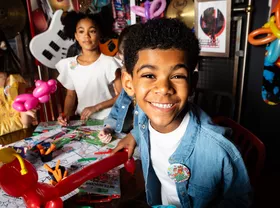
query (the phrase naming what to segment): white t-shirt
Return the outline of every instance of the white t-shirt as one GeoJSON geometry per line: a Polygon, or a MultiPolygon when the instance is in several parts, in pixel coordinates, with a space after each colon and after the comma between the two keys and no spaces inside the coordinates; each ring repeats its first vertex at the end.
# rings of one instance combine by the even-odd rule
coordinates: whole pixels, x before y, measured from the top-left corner
{"type": "MultiPolygon", "coordinates": [[[[112,83],[115,78],[115,73],[116,69],[120,67],[113,57],[108,56],[101,54],[99,58],[95,62],[91,64],[86,66],[80,65],[77,61],[77,56],[64,59],[60,60],[56,65],[56,68],[60,73],[57,79],[58,79],[65,88],[71,90],[75,90],[77,95],[78,101],[78,105],[76,111],[79,115],[85,107],[93,106],[99,103],[110,99],[114,96],[114,92],[112,83]]],[[[109,114],[112,108],[108,108],[93,114],[91,116],[92,119],[105,119],[109,114]]]]}
{"type": "Polygon", "coordinates": [[[161,183],[161,193],[162,201],[163,205],[174,205],[177,207],[181,207],[179,198],[177,192],[175,182],[169,178],[168,173],[168,168],[170,164],[168,160],[169,158],[175,151],[179,145],[188,125],[189,121],[189,113],[187,113],[181,123],[180,126],[173,131],[169,133],[164,134],[157,131],[153,128],[149,122],[150,141],[151,149],[151,159],[154,170],[161,183]]]}

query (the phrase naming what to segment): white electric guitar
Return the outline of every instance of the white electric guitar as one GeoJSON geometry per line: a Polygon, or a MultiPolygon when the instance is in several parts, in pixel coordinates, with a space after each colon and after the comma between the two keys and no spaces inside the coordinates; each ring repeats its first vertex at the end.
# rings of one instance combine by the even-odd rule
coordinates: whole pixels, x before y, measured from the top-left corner
{"type": "Polygon", "coordinates": [[[30,43],[29,47],[32,54],[39,62],[46,66],[50,68],[55,68],[55,64],[62,59],[66,57],[68,49],[74,42],[73,40],[67,39],[63,31],[63,27],[64,27],[61,22],[61,17],[63,13],[63,10],[57,10],[53,15],[49,28],[44,32],[33,37],[30,43]]]}

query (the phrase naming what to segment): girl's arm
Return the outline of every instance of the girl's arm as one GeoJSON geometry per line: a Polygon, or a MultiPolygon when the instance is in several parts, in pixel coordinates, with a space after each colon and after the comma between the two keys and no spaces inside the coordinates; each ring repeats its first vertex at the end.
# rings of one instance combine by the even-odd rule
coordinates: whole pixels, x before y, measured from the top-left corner
{"type": "Polygon", "coordinates": [[[67,91],[64,104],[64,115],[66,116],[70,116],[74,113],[73,112],[75,106],[76,100],[76,94],[75,90],[67,90],[67,91]]]}
{"type": "Polygon", "coordinates": [[[58,122],[62,125],[67,125],[69,118],[72,114],[75,106],[76,100],[76,94],[75,90],[67,90],[67,91],[64,104],[64,115],[60,115],[58,118],[58,122]]]}
{"type": "Polygon", "coordinates": [[[116,94],[115,97],[114,97],[110,99],[100,103],[94,106],[86,107],[81,113],[81,120],[87,120],[93,113],[101,111],[101,110],[109,108],[113,106],[117,99],[122,89],[121,81],[121,77],[119,72],[118,74],[116,71],[116,77],[113,83],[115,87],[116,94]]]}
{"type": "Polygon", "coordinates": [[[90,116],[91,115],[96,112],[98,112],[102,110],[113,106],[113,105],[117,99],[119,95],[116,95],[116,96],[110,99],[100,103],[94,106],[92,106],[84,108],[84,109],[81,113],[81,120],[87,120],[90,116]]]}

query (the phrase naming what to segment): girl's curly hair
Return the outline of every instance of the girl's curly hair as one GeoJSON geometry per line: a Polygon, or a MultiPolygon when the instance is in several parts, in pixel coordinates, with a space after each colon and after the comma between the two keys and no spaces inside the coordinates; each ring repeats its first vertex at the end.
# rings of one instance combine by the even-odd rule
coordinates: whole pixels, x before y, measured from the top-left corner
{"type": "Polygon", "coordinates": [[[75,37],[76,27],[79,21],[83,19],[91,19],[92,21],[96,26],[100,34],[101,35],[102,35],[101,26],[100,28],[101,22],[101,17],[98,13],[96,14],[87,14],[79,12],[73,11],[69,11],[62,20],[62,22],[64,26],[64,33],[66,37],[72,40],[75,40],[75,37]]]}

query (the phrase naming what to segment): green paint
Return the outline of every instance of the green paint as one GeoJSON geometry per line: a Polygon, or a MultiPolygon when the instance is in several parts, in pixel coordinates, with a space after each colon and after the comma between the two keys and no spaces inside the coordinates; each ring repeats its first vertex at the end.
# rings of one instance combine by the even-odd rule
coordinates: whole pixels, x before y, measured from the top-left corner
{"type": "Polygon", "coordinates": [[[98,159],[96,158],[83,158],[76,160],[79,162],[90,161],[94,161],[98,159]]]}

